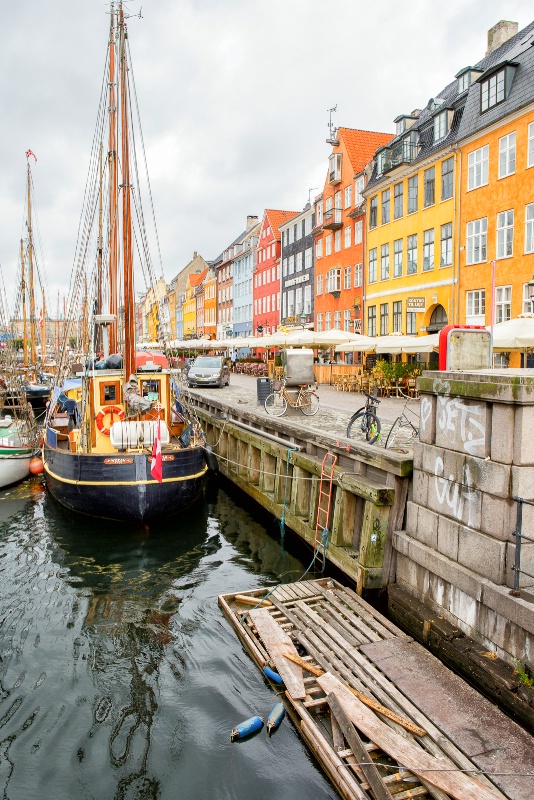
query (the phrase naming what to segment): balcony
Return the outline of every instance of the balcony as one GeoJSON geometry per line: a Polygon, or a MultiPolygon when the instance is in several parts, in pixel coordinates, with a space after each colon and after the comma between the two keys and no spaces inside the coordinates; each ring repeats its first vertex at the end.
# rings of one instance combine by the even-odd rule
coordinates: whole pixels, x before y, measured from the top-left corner
{"type": "Polygon", "coordinates": [[[413,163],[419,152],[419,145],[405,139],[396,143],[391,147],[386,150],[384,154],[382,172],[386,174],[398,168],[413,163]]]}
{"type": "Polygon", "coordinates": [[[324,211],[324,217],[323,228],[327,230],[337,230],[343,226],[342,217],[342,209],[332,209],[324,211]]]}

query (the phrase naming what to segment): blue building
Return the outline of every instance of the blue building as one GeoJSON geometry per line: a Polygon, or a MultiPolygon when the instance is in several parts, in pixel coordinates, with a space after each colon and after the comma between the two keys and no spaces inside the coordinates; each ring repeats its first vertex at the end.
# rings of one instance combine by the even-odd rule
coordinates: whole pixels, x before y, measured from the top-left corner
{"type": "Polygon", "coordinates": [[[253,273],[256,263],[256,250],[258,242],[259,223],[251,227],[246,233],[238,247],[233,263],[233,337],[253,336],[253,273]]]}

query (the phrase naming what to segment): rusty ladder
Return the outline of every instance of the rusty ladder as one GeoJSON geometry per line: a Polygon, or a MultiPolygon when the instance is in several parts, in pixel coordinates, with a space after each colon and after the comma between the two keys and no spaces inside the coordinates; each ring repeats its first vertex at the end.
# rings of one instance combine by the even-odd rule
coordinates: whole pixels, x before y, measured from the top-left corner
{"type": "Polygon", "coordinates": [[[328,539],[328,527],[330,520],[333,485],[334,469],[338,459],[337,455],[328,452],[325,455],[322,462],[318,498],[318,503],[316,524],[314,545],[315,559],[321,566],[324,569],[326,558],[326,551],[328,539]]]}

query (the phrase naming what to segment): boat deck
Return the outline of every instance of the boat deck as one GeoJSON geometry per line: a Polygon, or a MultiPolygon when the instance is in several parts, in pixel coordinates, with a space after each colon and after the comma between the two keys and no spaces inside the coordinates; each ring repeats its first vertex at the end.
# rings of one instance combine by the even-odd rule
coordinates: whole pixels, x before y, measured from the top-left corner
{"type": "Polygon", "coordinates": [[[373,800],[419,798],[471,800],[530,800],[534,795],[534,738],[350,589],[329,578],[280,585],[270,595],[268,588],[219,596],[219,603],[245,648],[262,670],[266,664],[277,670],[285,681],[285,704],[296,726],[341,795],[348,800],[373,800]]]}

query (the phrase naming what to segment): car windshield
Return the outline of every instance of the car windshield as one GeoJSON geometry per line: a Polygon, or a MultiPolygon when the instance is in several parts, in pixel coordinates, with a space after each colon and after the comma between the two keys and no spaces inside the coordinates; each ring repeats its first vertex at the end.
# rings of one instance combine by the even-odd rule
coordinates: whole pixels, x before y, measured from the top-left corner
{"type": "Polygon", "coordinates": [[[221,368],[221,359],[217,357],[198,357],[194,363],[194,367],[213,368],[221,368]]]}

